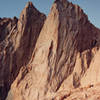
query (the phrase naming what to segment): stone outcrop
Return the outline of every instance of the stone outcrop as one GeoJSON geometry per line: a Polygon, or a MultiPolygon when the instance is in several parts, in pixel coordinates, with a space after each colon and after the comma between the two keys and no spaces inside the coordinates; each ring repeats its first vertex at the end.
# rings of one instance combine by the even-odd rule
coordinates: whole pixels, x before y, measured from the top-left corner
{"type": "MultiPolygon", "coordinates": [[[[55,94],[56,96],[59,91],[74,89],[84,86],[86,86],[89,84],[94,84],[100,81],[98,77],[99,77],[99,73],[100,73],[98,69],[99,67],[99,63],[100,62],[95,59],[99,59],[100,53],[99,55],[100,34],[100,30],[98,29],[90,23],[87,16],[83,11],[78,5],[75,5],[65,0],[56,0],[53,5],[51,9],[51,11],[47,18],[41,31],[34,50],[30,61],[27,65],[22,67],[18,76],[12,85],[11,90],[10,90],[8,95],[7,100],[54,100],[55,94]],[[89,76],[94,72],[95,72],[94,77],[89,76]],[[97,69],[98,71],[98,76],[97,73],[97,69]],[[88,79],[91,77],[91,80],[88,79]]],[[[59,100],[61,99],[56,99],[59,100]]]]}
{"type": "MultiPolygon", "coordinates": [[[[4,74],[4,71],[1,70],[6,78],[0,76],[2,80],[6,80],[5,82],[11,83],[7,79],[10,79],[11,81],[12,84],[6,100],[73,100],[77,99],[82,100],[100,100],[96,98],[100,98],[98,93],[100,87],[99,83],[100,81],[99,76],[100,72],[99,68],[100,62],[99,63],[100,53],[100,30],[90,23],[87,16],[79,6],[71,3],[66,0],[55,0],[54,4],[53,4],[50,12],[44,23],[45,16],[37,11],[33,6],[31,2],[28,3],[22,12],[19,19],[15,18],[13,24],[17,27],[13,29],[18,31],[11,32],[10,39],[13,46],[13,50],[8,52],[6,49],[2,49],[2,53],[6,51],[10,56],[5,55],[7,59],[5,61],[8,63],[1,63],[8,65],[9,71],[5,66],[1,67],[7,69],[7,74],[4,74]],[[95,93],[95,97],[91,96],[95,93]],[[11,77],[9,78],[5,76],[11,77]]],[[[8,33],[1,31],[0,35],[4,34],[0,40],[3,45],[3,40],[6,41],[7,37],[6,37],[8,33]]],[[[12,21],[12,19],[7,19],[3,27],[6,31],[8,21],[12,21]]],[[[0,22],[4,23],[5,20],[1,19],[0,22]]],[[[2,60],[3,59],[1,55],[2,60]]]]}
{"type": "Polygon", "coordinates": [[[31,58],[32,53],[34,49],[36,42],[40,33],[42,27],[44,23],[46,16],[38,11],[33,5],[30,1],[23,10],[21,14],[19,19],[18,20],[15,16],[13,19],[7,18],[0,19],[0,100],[5,100],[6,95],[7,97],[7,92],[8,92],[12,83],[15,79],[18,74],[20,69],[23,65],[27,65],[29,61],[31,58]]]}
{"type": "Polygon", "coordinates": [[[99,84],[93,85],[89,85],[85,87],[75,89],[67,91],[68,90],[64,90],[57,93],[58,94],[54,96],[53,100],[100,100],[100,82],[99,84]]]}

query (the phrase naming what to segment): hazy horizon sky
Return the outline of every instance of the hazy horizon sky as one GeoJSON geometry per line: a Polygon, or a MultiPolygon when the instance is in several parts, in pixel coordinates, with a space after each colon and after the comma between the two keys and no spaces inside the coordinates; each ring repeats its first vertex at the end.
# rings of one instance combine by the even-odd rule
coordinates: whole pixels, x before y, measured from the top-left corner
{"type": "MultiPolygon", "coordinates": [[[[75,3],[73,4],[78,4],[84,11],[88,16],[89,19],[91,23],[93,23],[96,27],[100,28],[100,10],[99,12],[100,8],[100,0],[70,0],[68,1],[75,3]]],[[[6,0],[0,0],[0,15],[1,19],[3,17],[11,17],[11,18],[15,16],[19,17],[19,16],[21,12],[25,6],[26,4],[29,0],[14,0],[9,0],[9,2],[6,0]]],[[[32,1],[35,7],[41,12],[45,13],[47,16],[50,11],[50,9],[52,5],[52,3],[55,1],[53,0],[30,0],[31,1],[32,1]]]]}

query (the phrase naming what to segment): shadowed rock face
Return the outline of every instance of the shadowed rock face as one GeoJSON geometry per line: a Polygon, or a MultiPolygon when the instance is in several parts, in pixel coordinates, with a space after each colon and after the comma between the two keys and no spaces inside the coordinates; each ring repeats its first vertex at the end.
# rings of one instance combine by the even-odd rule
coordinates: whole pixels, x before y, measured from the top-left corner
{"type": "MultiPolygon", "coordinates": [[[[96,67],[97,70],[98,68],[98,64],[100,64],[94,60],[100,57],[98,57],[99,53],[100,35],[100,30],[93,26],[88,20],[87,16],[80,7],[69,2],[65,0],[56,0],[53,5],[51,9],[51,11],[47,18],[41,31],[34,50],[30,61],[27,65],[27,67],[23,66],[20,71],[18,76],[12,85],[8,95],[7,100],[58,100],[62,100],[67,97],[65,97],[62,99],[58,99],[54,98],[59,92],[60,91],[67,90],[75,88],[75,89],[82,86],[86,86],[89,84],[94,84],[98,82],[100,82],[100,78],[97,81],[98,75],[94,74],[94,76],[89,82],[89,77],[96,67]]],[[[98,74],[100,73],[98,70],[98,74]]]]}
{"type": "Polygon", "coordinates": [[[23,10],[21,14],[19,19],[18,20],[15,16],[13,19],[7,18],[0,19],[0,100],[5,100],[5,98],[7,95],[7,93],[10,88],[11,83],[13,82],[18,74],[19,71],[22,66],[27,64],[31,58],[31,57],[33,51],[37,40],[41,29],[43,25],[45,18],[46,18],[44,14],[40,13],[33,5],[30,1],[23,10]]]}
{"type": "MultiPolygon", "coordinates": [[[[0,39],[0,43],[5,44],[2,42],[7,40],[8,44],[7,45],[11,42],[13,46],[13,49],[7,48],[13,51],[8,51],[3,48],[1,53],[3,52],[5,56],[1,56],[2,62],[1,70],[2,74],[0,77],[2,85],[0,89],[4,91],[4,83],[7,84],[9,83],[8,88],[12,84],[11,88],[6,99],[7,100],[63,100],[69,98],[68,100],[75,99],[70,97],[73,93],[73,91],[77,93],[82,92],[81,89],[83,89],[85,93],[86,89],[91,89],[91,84],[95,84],[100,82],[99,76],[100,72],[99,68],[100,62],[99,63],[100,53],[99,47],[100,43],[100,30],[98,29],[90,23],[87,16],[80,7],[69,2],[65,0],[55,0],[55,1],[49,14],[44,24],[45,16],[37,11],[34,7],[31,2],[28,3],[22,12],[19,19],[15,18],[14,25],[17,27],[9,33],[4,33],[4,36],[0,39]],[[11,34],[9,39],[7,34],[11,34]],[[9,55],[9,56],[5,53],[6,51],[9,55]],[[8,66],[9,70],[5,67],[8,66]],[[79,88],[83,86],[85,88],[79,88]],[[77,92],[77,88],[79,89],[78,92],[77,92]],[[15,79],[16,75],[18,77],[15,79]],[[69,93],[63,91],[65,90],[69,93]],[[5,57],[6,59],[2,58],[5,57]],[[7,74],[3,73],[6,72],[7,74]]],[[[6,24],[3,24],[4,29],[7,30],[7,21],[12,22],[12,19],[6,19],[6,24]]],[[[0,21],[3,23],[3,18],[0,21]]],[[[1,30],[1,36],[3,33],[1,30]]],[[[92,89],[90,92],[93,93],[92,89]]],[[[87,98],[87,95],[84,96],[87,98]]],[[[82,96],[84,95],[79,95],[82,96]]]]}

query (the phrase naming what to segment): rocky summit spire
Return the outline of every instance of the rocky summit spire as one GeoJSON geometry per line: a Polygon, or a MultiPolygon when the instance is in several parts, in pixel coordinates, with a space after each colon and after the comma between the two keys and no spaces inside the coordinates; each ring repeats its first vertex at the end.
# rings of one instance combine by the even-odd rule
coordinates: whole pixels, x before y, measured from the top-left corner
{"type": "Polygon", "coordinates": [[[63,2],[67,2],[69,0],[55,0],[56,3],[58,1],[63,2]]]}
{"type": "Polygon", "coordinates": [[[33,16],[38,16],[40,13],[34,6],[32,2],[28,2],[23,10],[20,15],[20,20],[23,24],[23,20],[24,22],[28,22],[26,21],[28,20],[33,16]]]}
{"type": "Polygon", "coordinates": [[[44,21],[46,17],[45,15],[41,13],[33,6],[32,2],[28,2],[26,6],[21,13],[20,17],[18,20],[15,16],[13,19],[5,18],[0,19],[0,100],[5,100],[5,99],[10,88],[11,84],[15,79],[18,74],[20,69],[22,66],[27,64],[31,58],[37,40],[44,23],[44,21]]]}
{"type": "Polygon", "coordinates": [[[57,2],[64,3],[68,3],[70,1],[66,0],[55,0],[55,4],[57,2]]]}
{"type": "Polygon", "coordinates": [[[25,7],[33,7],[33,4],[30,0],[26,5],[25,7]]]}

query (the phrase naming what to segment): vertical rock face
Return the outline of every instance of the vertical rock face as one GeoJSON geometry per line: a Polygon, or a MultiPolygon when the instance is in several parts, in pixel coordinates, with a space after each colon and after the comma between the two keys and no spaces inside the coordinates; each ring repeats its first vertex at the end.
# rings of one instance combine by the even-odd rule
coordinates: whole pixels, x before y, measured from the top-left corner
{"type": "Polygon", "coordinates": [[[15,16],[13,19],[4,18],[0,20],[0,100],[5,100],[5,98],[7,95],[7,93],[10,88],[11,83],[13,82],[18,74],[19,71],[22,66],[27,64],[31,58],[31,56],[35,46],[37,40],[42,27],[44,23],[45,18],[46,18],[44,14],[40,13],[33,5],[30,1],[23,10],[21,14],[19,19],[18,20],[15,16]]]}
{"type": "MultiPolygon", "coordinates": [[[[53,100],[55,94],[64,89],[70,89],[77,88],[79,87],[98,82],[100,82],[100,80],[97,81],[96,78],[98,77],[95,73],[95,77],[88,82],[88,79],[90,74],[88,73],[92,73],[95,66],[95,64],[98,70],[98,66],[96,60],[100,57],[98,56],[100,49],[99,51],[100,37],[100,30],[93,26],[88,20],[87,16],[79,6],[75,5],[72,4],[65,0],[56,0],[53,5],[51,9],[51,11],[46,20],[40,34],[38,39],[30,61],[27,65],[22,67],[18,76],[12,85],[11,90],[10,90],[8,95],[7,100],[53,100]],[[96,81],[93,83],[92,80],[96,81]]],[[[59,100],[61,99],[56,99],[59,100]]]]}
{"type": "Polygon", "coordinates": [[[91,95],[95,92],[98,96],[100,85],[94,86],[94,84],[100,83],[100,77],[99,79],[100,72],[99,67],[100,63],[99,58],[100,60],[100,48],[99,50],[100,42],[100,30],[98,29],[90,23],[87,16],[79,6],[71,3],[66,0],[55,0],[50,13],[46,19],[45,15],[41,13],[35,8],[31,2],[28,2],[21,14],[18,20],[15,16],[13,19],[7,18],[0,18],[0,75],[0,100],[15,100],[64,100],[64,99],[68,100],[72,100],[76,98],[81,98],[81,100],[88,99],[89,96],[91,99],[95,100],[97,96],[93,99],[91,95]],[[8,92],[8,97],[7,95],[8,92]]]}
{"type": "Polygon", "coordinates": [[[12,61],[10,60],[12,60],[11,56],[12,58],[12,53],[14,50],[13,40],[11,34],[16,30],[17,26],[16,23],[17,25],[17,20],[18,20],[16,17],[16,22],[14,19],[10,19],[4,18],[5,19],[1,19],[0,24],[0,99],[3,100],[4,100],[4,99],[7,94],[7,90],[8,92],[11,83],[10,82],[11,71],[12,61]]]}

